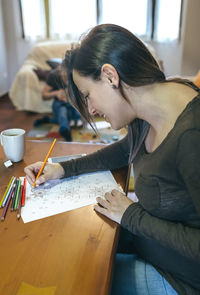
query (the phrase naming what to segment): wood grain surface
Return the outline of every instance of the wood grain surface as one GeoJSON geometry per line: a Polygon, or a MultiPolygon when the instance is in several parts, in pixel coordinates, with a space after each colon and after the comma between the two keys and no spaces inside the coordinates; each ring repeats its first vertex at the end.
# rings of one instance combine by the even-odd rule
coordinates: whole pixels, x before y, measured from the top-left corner
{"type": "MultiPolygon", "coordinates": [[[[112,271],[113,260],[118,239],[119,226],[107,218],[95,212],[92,205],[39,220],[24,224],[21,218],[18,222],[16,212],[8,212],[5,221],[0,223],[0,294],[11,295],[17,294],[20,287],[23,282],[37,288],[56,287],[55,295],[101,295],[109,294],[109,290],[112,271]]],[[[1,146],[0,148],[0,200],[12,175],[13,176],[24,176],[24,167],[31,163],[39,160],[43,161],[52,142],[26,141],[26,148],[24,160],[18,163],[14,163],[13,167],[6,168],[2,163],[6,160],[1,146]]],[[[102,148],[105,145],[99,145],[59,142],[57,142],[52,152],[51,156],[57,156],[81,153],[90,153],[102,148]]],[[[113,172],[114,177],[124,188],[127,169],[125,168],[113,172]]]]}

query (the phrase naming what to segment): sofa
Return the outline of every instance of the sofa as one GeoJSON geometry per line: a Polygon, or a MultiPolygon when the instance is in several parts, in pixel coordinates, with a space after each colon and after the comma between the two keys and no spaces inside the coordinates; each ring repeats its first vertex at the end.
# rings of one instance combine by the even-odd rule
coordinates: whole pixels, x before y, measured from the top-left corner
{"type": "MultiPolygon", "coordinates": [[[[37,43],[31,50],[24,62],[24,63],[18,71],[12,84],[9,93],[10,98],[17,110],[24,110],[38,113],[42,113],[51,112],[53,108],[51,108],[53,100],[44,101],[42,98],[42,89],[45,83],[45,75],[51,70],[50,63],[48,64],[47,62],[52,59],[63,59],[65,55],[66,50],[71,48],[71,44],[75,42],[59,41],[47,41],[45,42],[37,43]]],[[[161,66],[161,61],[159,61],[156,55],[154,48],[150,45],[146,44],[149,49],[153,55],[158,61],[161,66]]]]}
{"type": "Polygon", "coordinates": [[[12,102],[17,110],[23,110],[40,113],[50,112],[52,111],[51,107],[53,100],[48,101],[44,101],[42,98],[41,91],[45,83],[44,77],[51,69],[50,65],[46,62],[52,59],[63,59],[65,55],[66,50],[71,48],[71,42],[63,41],[61,42],[51,41],[44,42],[38,43],[31,49],[23,64],[17,73],[9,91],[9,96],[12,102]],[[38,75],[38,70],[39,72],[40,75],[38,75]],[[44,74],[42,78],[42,73],[44,74]]]}

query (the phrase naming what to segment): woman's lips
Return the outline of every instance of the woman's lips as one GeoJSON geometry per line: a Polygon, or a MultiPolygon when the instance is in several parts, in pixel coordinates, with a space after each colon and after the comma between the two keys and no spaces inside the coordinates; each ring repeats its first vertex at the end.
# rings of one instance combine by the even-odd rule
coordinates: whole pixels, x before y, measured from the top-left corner
{"type": "Polygon", "coordinates": [[[103,116],[105,121],[109,122],[109,121],[105,114],[103,116]]]}

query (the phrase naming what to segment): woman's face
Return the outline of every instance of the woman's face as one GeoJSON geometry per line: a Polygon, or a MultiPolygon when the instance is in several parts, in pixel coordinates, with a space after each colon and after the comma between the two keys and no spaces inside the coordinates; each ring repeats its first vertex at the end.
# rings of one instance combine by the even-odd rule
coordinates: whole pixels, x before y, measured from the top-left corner
{"type": "Polygon", "coordinates": [[[78,72],[74,70],[73,73],[73,78],[74,82],[78,88],[85,100],[87,100],[88,108],[89,113],[93,116],[98,115],[104,117],[111,125],[112,129],[118,130],[130,123],[134,119],[134,115],[129,103],[123,98],[119,90],[120,89],[113,89],[111,84],[108,79],[102,77],[100,80],[96,81],[88,77],[81,76],[78,72]]]}

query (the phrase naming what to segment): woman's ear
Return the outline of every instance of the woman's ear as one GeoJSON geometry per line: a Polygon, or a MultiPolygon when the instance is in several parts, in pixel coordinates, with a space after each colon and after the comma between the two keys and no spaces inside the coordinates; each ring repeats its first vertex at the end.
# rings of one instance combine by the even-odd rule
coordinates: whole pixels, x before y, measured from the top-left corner
{"type": "Polygon", "coordinates": [[[101,79],[109,83],[111,87],[115,89],[119,87],[119,76],[116,69],[115,68],[115,67],[110,64],[104,64],[101,69],[101,79]]]}

